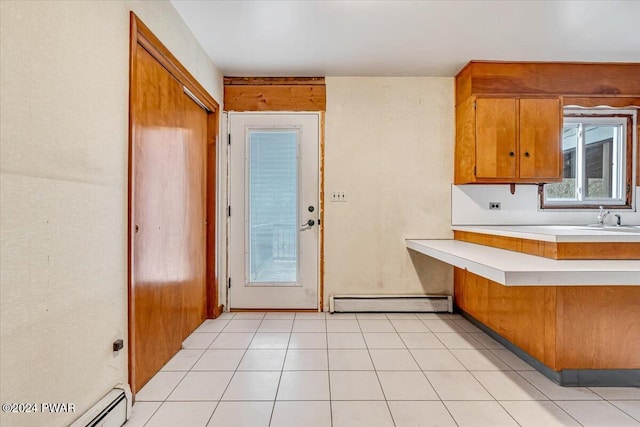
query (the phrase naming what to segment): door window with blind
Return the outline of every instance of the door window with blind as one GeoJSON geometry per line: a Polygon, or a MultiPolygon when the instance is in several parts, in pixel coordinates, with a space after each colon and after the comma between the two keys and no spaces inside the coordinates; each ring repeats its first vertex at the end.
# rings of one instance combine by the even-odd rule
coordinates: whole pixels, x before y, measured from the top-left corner
{"type": "Polygon", "coordinates": [[[234,309],[318,309],[319,238],[320,217],[319,194],[319,115],[315,113],[245,113],[235,112],[229,114],[229,231],[228,296],[229,306],[234,309]]]}
{"type": "Polygon", "coordinates": [[[248,245],[249,283],[256,285],[277,283],[281,285],[288,284],[295,286],[298,282],[298,141],[298,130],[267,130],[251,129],[248,137],[249,151],[247,160],[248,182],[249,186],[247,196],[248,208],[246,213],[248,217],[248,245]]]}

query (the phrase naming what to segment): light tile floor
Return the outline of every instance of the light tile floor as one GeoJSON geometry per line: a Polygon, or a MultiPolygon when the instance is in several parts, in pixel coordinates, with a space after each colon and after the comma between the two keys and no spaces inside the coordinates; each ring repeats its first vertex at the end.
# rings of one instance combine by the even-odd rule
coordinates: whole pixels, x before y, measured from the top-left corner
{"type": "Polygon", "coordinates": [[[556,385],[459,315],[431,314],[225,313],[218,319],[205,321],[183,344],[183,348],[138,394],[132,417],[125,426],[248,427],[315,427],[502,426],[640,426],[640,388],[564,388],[556,385]]]}

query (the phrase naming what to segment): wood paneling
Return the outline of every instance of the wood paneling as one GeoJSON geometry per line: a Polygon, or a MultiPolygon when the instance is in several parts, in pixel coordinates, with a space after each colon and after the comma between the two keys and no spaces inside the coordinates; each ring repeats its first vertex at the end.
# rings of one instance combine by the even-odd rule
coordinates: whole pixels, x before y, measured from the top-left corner
{"type": "Polygon", "coordinates": [[[326,111],[326,88],[322,79],[322,85],[315,81],[311,84],[304,85],[299,82],[292,84],[224,84],[224,107],[226,111],[326,111]]]}
{"type": "Polygon", "coordinates": [[[456,134],[454,174],[454,183],[474,182],[475,178],[474,170],[476,162],[475,129],[476,129],[475,102],[475,98],[468,98],[466,101],[456,106],[456,134]]]}
{"type": "Polygon", "coordinates": [[[519,177],[526,179],[544,180],[548,182],[561,179],[562,175],[562,164],[561,160],[562,152],[561,142],[562,110],[559,98],[542,98],[538,99],[530,98],[524,98],[519,100],[519,177]]]}
{"type": "Polygon", "coordinates": [[[215,113],[219,108],[218,104],[200,84],[140,19],[132,12],[130,13],[131,27],[131,44],[130,46],[133,52],[138,44],[146,50],[178,81],[185,86],[207,107],[210,112],[215,113]]]}
{"type": "Polygon", "coordinates": [[[546,313],[545,309],[546,287],[505,287],[482,277],[455,267],[454,274],[454,286],[457,306],[484,324],[540,361],[552,361],[550,357],[546,356],[545,350],[546,334],[545,323],[546,313]]]}
{"type": "MultiPolygon", "coordinates": [[[[182,111],[182,123],[178,124],[181,131],[180,146],[175,147],[184,153],[184,158],[180,159],[179,155],[174,157],[167,162],[168,169],[177,171],[176,181],[154,190],[164,193],[166,204],[164,208],[165,212],[175,208],[180,217],[168,218],[164,225],[168,228],[166,235],[172,232],[179,232],[177,227],[182,227],[180,248],[182,249],[180,256],[166,261],[181,266],[186,273],[179,275],[185,277],[182,284],[182,303],[180,308],[183,317],[182,326],[182,341],[203,322],[206,316],[206,257],[207,253],[206,242],[207,231],[206,226],[206,191],[206,167],[208,158],[207,129],[207,113],[190,98],[181,93],[182,104],[181,109],[174,114],[179,118],[182,111]]],[[[158,147],[157,152],[162,151],[171,157],[173,150],[158,147]]],[[[160,143],[154,136],[148,140],[153,146],[160,143]]],[[[166,276],[168,282],[172,282],[171,275],[166,276]]],[[[165,248],[173,246],[168,241],[165,248]]]]}
{"type": "Polygon", "coordinates": [[[215,135],[218,105],[132,12],[131,18],[130,75],[129,224],[129,382],[135,394],[180,348],[182,342],[205,318],[208,303],[207,292],[217,295],[217,289],[210,290],[209,281],[215,289],[215,249],[206,242],[215,242],[215,227],[207,227],[207,218],[215,218],[215,135]],[[185,86],[206,106],[208,112],[184,93],[185,86]]]}
{"type": "Polygon", "coordinates": [[[488,178],[499,178],[512,179],[516,177],[516,128],[517,116],[515,99],[493,99],[477,98],[476,103],[476,126],[475,130],[476,140],[475,148],[476,162],[476,175],[477,179],[488,178]]]}
{"type": "Polygon", "coordinates": [[[563,319],[562,324],[557,326],[558,342],[558,363],[559,368],[596,369],[640,368],[640,287],[606,287],[563,287],[558,289],[558,317],[563,319]]]}
{"type": "Polygon", "coordinates": [[[298,85],[307,86],[312,85],[325,86],[325,77],[243,77],[225,76],[223,81],[225,86],[232,85],[298,85]]]}
{"type": "Polygon", "coordinates": [[[546,365],[553,368],[558,366],[558,335],[557,331],[558,327],[563,321],[562,315],[557,309],[558,287],[545,287],[544,292],[544,300],[543,304],[544,308],[543,315],[544,321],[543,330],[544,344],[543,342],[544,355],[541,361],[546,365]]]}
{"type": "Polygon", "coordinates": [[[136,391],[145,383],[178,351],[185,336],[204,320],[204,277],[205,273],[204,218],[204,140],[206,113],[185,96],[181,86],[144,48],[136,51],[137,70],[136,83],[138,95],[134,105],[136,121],[132,159],[132,220],[134,229],[132,262],[132,298],[135,303],[134,321],[135,337],[135,349],[133,386],[136,391]]]}
{"type": "Polygon", "coordinates": [[[206,205],[206,254],[207,259],[206,268],[206,302],[207,318],[217,318],[223,311],[223,306],[219,300],[219,287],[218,278],[216,274],[216,226],[217,220],[216,215],[217,209],[216,205],[217,189],[216,175],[217,156],[216,158],[218,131],[218,123],[219,119],[217,112],[207,115],[207,146],[206,205]]]}
{"type": "Polygon", "coordinates": [[[488,311],[487,316],[495,331],[517,345],[538,359],[544,361],[545,357],[545,328],[537,329],[530,327],[539,323],[544,324],[545,316],[545,307],[543,303],[545,296],[545,287],[539,287],[523,288],[525,287],[510,288],[505,286],[497,286],[488,279],[488,311]]]}
{"type": "Polygon", "coordinates": [[[456,107],[456,128],[455,183],[526,183],[562,181],[561,127],[562,117],[560,98],[502,98],[472,97],[456,107]]]}
{"type": "Polygon", "coordinates": [[[535,240],[523,239],[511,237],[469,232],[461,231],[454,231],[454,239],[471,243],[489,246],[497,248],[539,256],[553,258],[557,258],[554,256],[547,256],[547,254],[555,255],[555,251],[546,247],[551,246],[555,249],[555,243],[535,240]]]}
{"type": "Polygon", "coordinates": [[[614,259],[629,260],[640,260],[640,243],[631,242],[550,242],[478,233],[459,231],[454,231],[454,239],[471,243],[479,244],[553,259],[564,260],[614,259]]]}
{"type": "MultiPolygon", "coordinates": [[[[456,148],[454,184],[475,183],[527,183],[558,182],[562,180],[561,167],[560,139],[550,140],[555,126],[561,127],[561,108],[559,118],[555,117],[557,107],[546,109],[541,107],[526,109],[536,103],[529,98],[558,98],[561,105],[577,105],[587,107],[605,105],[616,107],[640,107],[640,63],[579,63],[471,61],[456,75],[456,148]],[[472,172],[477,163],[475,145],[471,151],[468,146],[475,143],[475,127],[469,109],[469,101],[478,97],[520,99],[517,110],[524,106],[523,114],[539,118],[538,123],[525,117],[517,122],[520,131],[518,136],[519,156],[516,160],[516,178],[476,177],[472,172]],[[534,141],[526,147],[521,146],[520,141],[534,141]],[[552,148],[544,145],[544,140],[551,141],[552,148]],[[552,126],[542,126],[549,122],[552,126]],[[526,151],[531,155],[527,159],[526,151]]],[[[640,162],[636,158],[637,170],[636,185],[640,185],[640,162]]],[[[500,159],[496,159],[496,170],[500,171],[500,159]]],[[[486,156],[491,157],[495,153],[489,152],[486,156]]]]}
{"type": "Polygon", "coordinates": [[[456,305],[547,366],[557,371],[564,369],[640,369],[640,287],[626,286],[591,286],[585,287],[565,286],[507,287],[464,270],[454,268],[454,291],[456,305]]]}
{"type": "Polygon", "coordinates": [[[557,244],[557,259],[573,260],[588,259],[605,259],[640,260],[640,243],[630,242],[620,242],[614,243],[610,242],[594,243],[567,243],[561,242],[557,244]]]}
{"type": "Polygon", "coordinates": [[[619,96],[640,97],[640,63],[585,63],[553,62],[517,62],[471,61],[456,75],[456,85],[460,87],[456,92],[456,105],[460,104],[468,97],[474,95],[543,95],[596,96],[619,96]]]}

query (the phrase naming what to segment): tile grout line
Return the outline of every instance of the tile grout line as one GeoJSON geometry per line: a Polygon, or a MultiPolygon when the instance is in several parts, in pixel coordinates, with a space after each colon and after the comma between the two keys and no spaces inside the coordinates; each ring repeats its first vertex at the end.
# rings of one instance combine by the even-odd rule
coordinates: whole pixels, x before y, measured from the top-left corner
{"type": "MultiPolygon", "coordinates": [[[[542,394],[549,399],[549,401],[563,412],[567,414],[571,419],[575,420],[578,424],[582,426],[583,425],[579,421],[563,408],[559,405],[558,405],[554,399],[553,399],[542,390],[539,388],[525,377],[521,375],[519,371],[514,370],[514,372],[528,383],[542,394]]],[[[596,394],[596,396],[598,396],[599,397],[600,396],[596,394]]],[[[531,371],[526,371],[529,372],[531,371]]]]}
{"type": "MultiPolygon", "coordinates": [[[[193,367],[202,357],[208,349],[207,347],[203,352],[193,364],[189,370],[185,371],[179,371],[182,372],[186,372],[179,382],[175,385],[167,395],[165,399],[161,402],[160,406],[154,412],[144,424],[143,427],[149,423],[153,417],[166,402],[167,404],[167,400],[176,389],[183,381],[190,372],[193,367]]],[[[217,401],[211,416],[214,412],[218,405],[219,401],[217,401]]],[[[216,340],[220,333],[219,331],[217,335],[214,339],[210,345],[216,340]]],[[[227,326],[231,319],[225,323],[223,329],[227,326]]],[[[173,371],[164,371],[167,372],[175,372],[173,371]]],[[[203,323],[209,319],[205,319],[203,323]]],[[[185,350],[181,346],[181,350],[185,350]]],[[[162,367],[161,370],[157,373],[162,372],[162,367]]],[[[201,325],[197,326],[200,327],[201,325]]]]}
{"type": "MultiPolygon", "coordinates": [[[[640,423],[640,417],[637,418],[630,413],[623,409],[619,407],[613,403],[607,400],[606,399],[607,402],[617,409],[623,413],[627,415],[632,419],[640,423]]],[[[638,402],[638,400],[636,399],[627,400],[625,399],[621,399],[618,401],[622,400],[627,401],[634,401],[638,402]]]]}
{"type": "MultiPolygon", "coordinates": [[[[359,320],[356,315],[356,320],[359,326],[365,342],[365,346],[368,354],[376,376],[381,391],[387,408],[392,421],[394,427],[396,427],[396,423],[388,401],[383,387],[379,377],[378,372],[372,357],[370,351],[368,343],[364,339],[364,332],[359,320]]],[[[393,326],[385,312],[385,318],[388,323],[393,327],[393,326]]]]}
{"type": "MultiPolygon", "coordinates": [[[[214,408],[214,409],[208,419],[206,425],[207,427],[210,423],[212,418],[219,406],[222,398],[235,374],[235,369],[234,372],[228,382],[227,385],[220,396],[220,399],[218,399],[214,408]]],[[[205,352],[209,350],[215,341],[220,335],[226,326],[235,318],[235,314],[233,314],[229,319],[227,323],[210,344],[206,351],[205,352]]],[[[236,369],[237,371],[237,366],[236,369]]]]}
{"type": "MultiPolygon", "coordinates": [[[[166,403],[171,395],[178,387],[184,380],[191,371],[191,370],[204,355],[208,349],[205,349],[202,353],[180,380],[167,396],[158,409],[166,403]]],[[[213,411],[212,410],[212,416],[214,412],[218,405],[219,401],[217,401],[213,411]]],[[[221,332],[218,332],[217,336],[216,336],[210,345],[217,339],[221,332]]],[[[225,323],[225,324],[222,330],[229,324],[230,320],[225,323]]],[[[150,418],[147,423],[152,419],[150,418]]],[[[182,347],[181,350],[185,350],[182,347]]],[[[180,372],[185,372],[184,370],[180,372]]]]}
{"type": "MultiPolygon", "coordinates": [[[[488,350],[492,354],[499,359],[505,364],[511,368],[510,370],[514,372],[526,382],[548,399],[545,401],[549,401],[563,412],[567,414],[570,418],[574,420],[580,425],[582,425],[581,423],[565,410],[557,404],[555,400],[554,400],[531,382],[520,373],[520,371],[515,369],[505,361],[496,354],[493,350],[498,350],[496,349],[492,349],[486,346],[481,342],[479,343],[488,350]]],[[[509,411],[501,404],[499,400],[495,399],[500,405],[509,415],[513,417],[509,411]]],[[[605,400],[598,394],[592,391],[597,396],[601,398],[593,401],[598,401],[605,400]]],[[[473,374],[473,372],[469,370],[472,376],[479,382],[477,378],[473,374]]],[[[453,356],[460,361],[460,359],[452,352],[453,356]]],[[[508,349],[503,347],[502,349],[509,351],[508,349]]],[[[582,398],[578,401],[584,401],[582,398]]],[[[483,387],[485,386],[481,383],[480,383],[483,387]]],[[[481,330],[479,333],[483,333],[481,330]]],[[[487,389],[487,392],[491,393],[487,389]]],[[[516,357],[518,356],[514,354],[516,357]]],[[[487,335],[486,333],[483,334],[487,335]]],[[[509,353],[513,354],[512,352],[509,353]]]]}
{"type": "Polygon", "coordinates": [[[165,402],[161,402],[160,404],[146,421],[144,422],[143,427],[145,427],[150,421],[156,413],[157,413],[164,403],[165,402]]]}
{"type": "MultiPolygon", "coordinates": [[[[486,387],[477,378],[470,369],[467,368],[459,357],[447,347],[449,351],[453,356],[467,371],[476,382],[494,399],[493,401],[497,403],[519,427],[521,425],[514,417],[486,387]]],[[[493,355],[493,353],[481,342],[474,339],[476,341],[486,350],[493,355]]],[[[510,366],[503,362],[505,366],[506,366],[512,370],[510,366]]],[[[465,333],[467,331],[462,328],[465,333]]],[[[497,356],[493,356],[500,360],[497,356]]],[[[473,348],[477,351],[478,349],[473,348]]],[[[453,318],[451,321],[453,322],[453,318]]]]}
{"type": "MultiPolygon", "coordinates": [[[[583,426],[583,424],[578,421],[578,420],[565,410],[561,406],[556,403],[556,401],[550,399],[550,402],[558,408],[563,412],[567,414],[571,419],[575,420],[578,425],[583,426]]],[[[526,378],[525,379],[526,381],[526,378]]],[[[546,394],[545,395],[546,397],[546,394]]]]}
{"type": "MultiPolygon", "coordinates": [[[[287,345],[285,349],[285,354],[282,363],[280,371],[280,375],[276,389],[276,394],[275,394],[271,412],[268,425],[269,427],[271,424],[273,419],[273,415],[275,411],[275,404],[276,406],[280,386],[284,372],[284,367],[286,363],[289,347],[291,340],[294,326],[295,324],[296,316],[295,313],[291,324],[291,328],[289,332],[289,338],[287,342],[287,345]]],[[[266,319],[266,313],[265,316],[266,319]]]]}
{"type": "MultiPolygon", "coordinates": [[[[638,421],[634,416],[597,392],[588,387],[582,388],[594,394],[592,399],[573,399],[569,398],[554,400],[547,395],[544,391],[522,375],[526,372],[534,372],[529,370],[520,371],[514,368],[497,354],[495,349],[487,347],[485,343],[477,339],[453,319],[441,319],[450,321],[463,329],[459,331],[455,330],[452,333],[469,335],[477,341],[482,348],[458,349],[448,348],[441,340],[427,325],[422,318],[418,318],[430,334],[431,332],[436,339],[453,357],[461,363],[460,358],[453,353],[454,350],[488,350],[488,354],[499,360],[507,366],[507,370],[482,369],[472,371],[462,364],[463,368],[454,372],[468,372],[503,410],[514,420],[516,424],[520,425],[513,415],[501,403],[512,402],[530,403],[547,401],[552,403],[549,409],[554,408],[565,414],[579,425],[584,425],[557,403],[565,400],[572,402],[605,402],[610,408],[634,421],[638,421]],[[523,380],[548,400],[521,400],[505,399],[501,401],[497,399],[493,395],[475,375],[476,372],[510,372],[516,372],[518,378],[523,380]]],[[[185,374],[168,393],[164,399],[153,401],[143,401],[139,403],[152,404],[159,404],[142,424],[146,426],[150,426],[154,417],[158,416],[160,409],[168,403],[176,404],[183,403],[213,403],[213,400],[191,400],[169,401],[170,397],[180,385],[184,383],[186,377],[193,372],[232,372],[228,382],[220,397],[213,406],[213,410],[207,421],[207,425],[211,422],[217,410],[223,402],[222,398],[227,391],[233,379],[238,372],[265,372],[261,369],[251,370],[239,370],[240,365],[250,349],[251,344],[256,337],[261,327],[267,319],[267,313],[263,313],[259,323],[246,347],[238,349],[225,348],[213,349],[211,347],[229,325],[232,320],[238,320],[233,316],[222,320],[226,321],[221,331],[217,332],[211,343],[205,348],[181,348],[181,350],[202,350],[201,354],[197,357],[188,370],[166,370],[161,372],[180,372],[185,374]],[[242,355],[234,370],[198,370],[194,368],[209,350],[219,350],[223,351],[234,350],[243,350],[242,355]]],[[[402,325],[397,326],[392,322],[404,318],[390,318],[388,313],[384,313],[385,318],[391,325],[395,335],[399,338],[405,350],[407,350],[427,381],[434,391],[437,398],[432,402],[439,401],[445,408],[455,425],[459,425],[451,413],[445,402],[489,402],[493,400],[450,400],[444,401],[427,376],[427,371],[422,370],[413,353],[398,330],[402,325]]],[[[390,408],[390,402],[387,398],[379,376],[379,372],[416,372],[402,369],[378,370],[373,361],[371,351],[372,349],[364,338],[364,333],[360,320],[369,320],[366,318],[360,319],[354,314],[359,331],[358,335],[361,336],[373,367],[377,379],[394,426],[396,422],[390,408]]],[[[352,402],[352,400],[333,400],[331,392],[331,373],[343,371],[347,372],[362,371],[345,369],[332,371],[329,364],[329,355],[330,347],[328,341],[328,334],[329,318],[325,312],[323,317],[325,329],[324,333],[326,346],[327,368],[328,381],[330,425],[333,426],[333,403],[342,401],[347,402],[352,402]]],[[[292,340],[293,331],[297,317],[296,313],[293,318],[283,361],[280,370],[280,374],[273,401],[269,421],[270,426],[273,421],[273,417],[278,399],[279,389],[285,372],[284,368],[292,340]]],[[[640,400],[636,398],[625,398],[624,393],[622,398],[617,400],[635,402],[640,400]]],[[[228,400],[227,402],[258,402],[261,400],[228,400]]],[[[406,402],[424,402],[424,400],[401,399],[406,402]]],[[[287,399],[282,402],[302,402],[294,397],[294,400],[287,399]]],[[[390,346],[378,348],[382,350],[398,349],[390,346]]],[[[298,369],[291,372],[309,371],[307,369],[298,369]]],[[[436,372],[451,372],[451,370],[437,370],[436,372]]],[[[202,333],[194,331],[188,336],[202,333]]],[[[335,349],[352,349],[338,347],[335,349]]],[[[260,402],[268,402],[267,399],[260,402]]],[[[484,334],[479,331],[478,335],[484,334]]],[[[351,333],[341,331],[343,333],[351,333]]]]}
{"type": "Polygon", "coordinates": [[[333,427],[333,403],[331,391],[331,371],[329,363],[329,354],[328,331],[328,321],[326,311],[325,313],[325,330],[326,348],[327,366],[328,386],[329,398],[330,426],[333,427]]]}
{"type": "MultiPolygon", "coordinates": [[[[225,388],[220,396],[213,411],[209,417],[206,426],[210,424],[213,417],[222,402],[222,399],[233,379],[238,371],[238,369],[244,358],[248,349],[256,334],[266,315],[264,313],[263,316],[251,339],[244,350],[244,352],[237,365],[225,388]]],[[[231,321],[235,318],[235,313],[234,315],[220,333],[221,334],[231,321]]]]}
{"type": "MultiPolygon", "coordinates": [[[[545,393],[544,392],[544,391],[537,387],[525,377],[517,370],[512,368],[513,373],[514,372],[527,383],[531,385],[533,388],[539,392],[549,400],[547,401],[549,401],[563,412],[567,414],[570,418],[574,420],[580,425],[582,425],[581,423],[570,414],[557,404],[550,396],[545,393]]],[[[497,357],[504,363],[508,365],[511,369],[511,366],[509,365],[492,351],[489,349],[491,353],[497,357]]],[[[509,411],[499,402],[501,401],[496,400],[500,405],[504,409],[511,415],[509,411]]],[[[505,348],[505,350],[509,351],[509,350],[505,348]]],[[[596,394],[596,396],[600,396],[598,395],[596,394]]],[[[472,372],[471,375],[473,375],[472,372]]]]}
{"type": "MultiPolygon", "coordinates": [[[[442,399],[442,398],[427,376],[425,372],[415,358],[415,357],[400,334],[392,323],[392,326],[398,335],[400,339],[404,344],[415,363],[417,364],[420,369],[420,371],[436,394],[441,404],[445,409],[455,424],[455,425],[459,427],[458,421],[454,418],[449,409],[442,399]]],[[[433,334],[436,339],[443,345],[445,349],[449,350],[446,346],[428,326],[428,325],[424,323],[422,319],[416,316],[421,323],[426,327],[429,332],[433,334]]]]}

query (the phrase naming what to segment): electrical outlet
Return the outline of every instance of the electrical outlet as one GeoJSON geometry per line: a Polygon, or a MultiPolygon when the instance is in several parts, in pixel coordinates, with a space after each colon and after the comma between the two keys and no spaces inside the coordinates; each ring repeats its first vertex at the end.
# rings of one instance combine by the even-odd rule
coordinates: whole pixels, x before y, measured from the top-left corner
{"type": "Polygon", "coordinates": [[[335,191],[331,193],[331,201],[334,202],[346,202],[346,193],[342,191],[335,191]]]}
{"type": "Polygon", "coordinates": [[[490,202],[489,205],[489,209],[492,210],[500,210],[501,208],[501,202],[490,202]]]}

